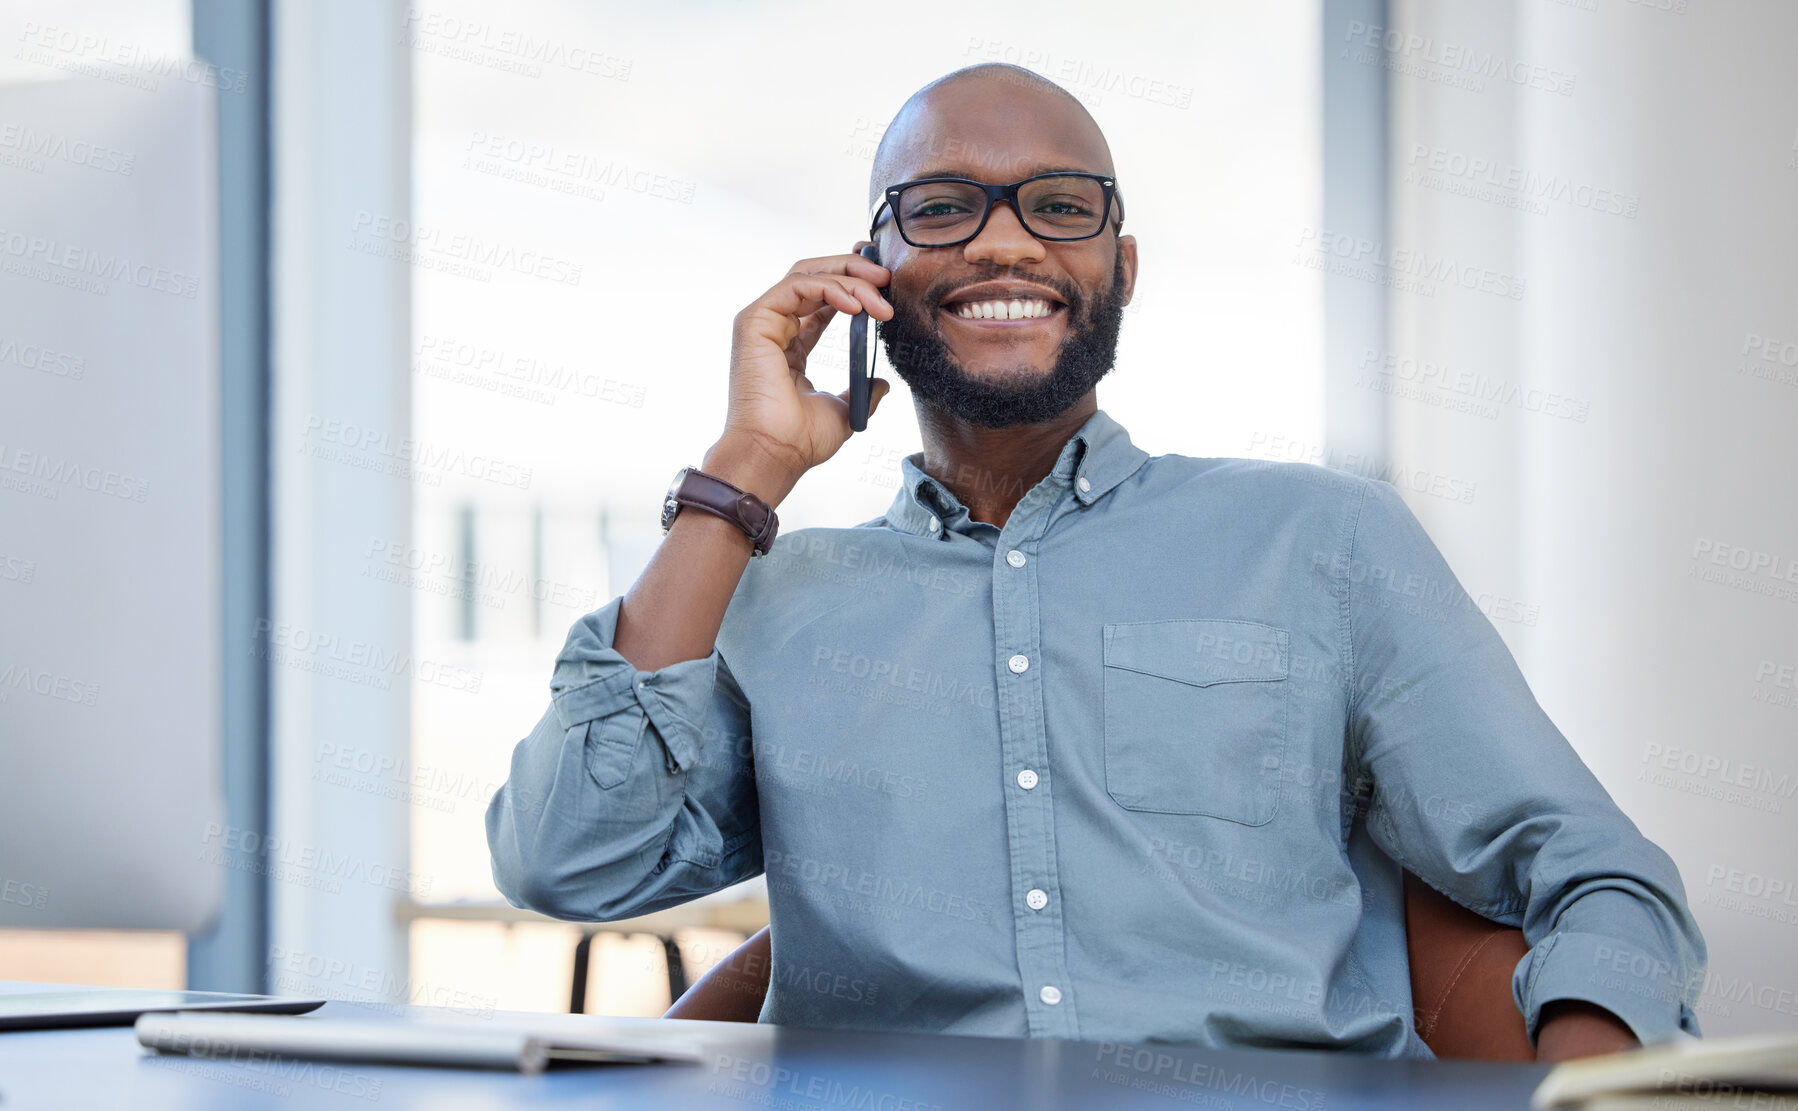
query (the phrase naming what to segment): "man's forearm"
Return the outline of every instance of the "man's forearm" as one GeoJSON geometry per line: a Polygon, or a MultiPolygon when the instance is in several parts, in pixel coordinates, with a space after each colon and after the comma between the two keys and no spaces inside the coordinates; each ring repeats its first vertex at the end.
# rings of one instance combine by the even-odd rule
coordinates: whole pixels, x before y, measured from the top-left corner
{"type": "MultiPolygon", "coordinates": [[[[752,542],[737,525],[701,510],[682,511],[621,604],[613,647],[638,670],[657,670],[673,663],[705,657],[711,652],[731,600],[751,556],[752,542]]],[[[742,443],[721,440],[706,453],[700,469],[758,496],[771,507],[779,506],[800,478],[742,443]]]]}
{"type": "Polygon", "coordinates": [[[1542,1009],[1537,1041],[1537,1061],[1549,1063],[1636,1048],[1641,1044],[1622,1019],[1604,1008],[1584,1000],[1558,999],[1546,1003],[1542,1009]]]}

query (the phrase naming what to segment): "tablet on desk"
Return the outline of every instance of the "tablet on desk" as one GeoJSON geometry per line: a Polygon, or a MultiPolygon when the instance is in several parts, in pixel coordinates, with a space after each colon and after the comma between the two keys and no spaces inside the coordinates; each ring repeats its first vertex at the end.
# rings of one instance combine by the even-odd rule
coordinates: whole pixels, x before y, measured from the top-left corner
{"type": "Polygon", "coordinates": [[[202,1010],[217,1011],[255,1011],[299,1015],[319,1008],[326,1000],[314,998],[288,998],[218,992],[133,989],[75,989],[14,994],[0,993],[0,1031],[93,1026],[132,1025],[140,1015],[149,1012],[202,1010]]]}

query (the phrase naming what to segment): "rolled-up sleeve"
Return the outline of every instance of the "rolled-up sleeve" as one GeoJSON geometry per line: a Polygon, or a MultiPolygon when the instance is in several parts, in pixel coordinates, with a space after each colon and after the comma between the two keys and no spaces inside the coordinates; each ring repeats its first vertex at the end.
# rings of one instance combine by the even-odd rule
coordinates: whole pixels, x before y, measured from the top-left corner
{"type": "Polygon", "coordinates": [[[747,700],[715,646],[705,658],[680,661],[654,671],[637,670],[612,647],[622,596],[575,622],[553,668],[550,705],[531,732],[514,749],[509,775],[486,809],[486,827],[495,884],[511,903],[563,919],[602,921],[631,917],[669,907],[760,874],[762,863],[747,700]]]}
{"type": "Polygon", "coordinates": [[[1390,483],[1366,483],[1340,575],[1350,659],[1350,754],[1372,786],[1366,823],[1373,840],[1401,865],[1456,901],[1489,919],[1521,928],[1531,949],[1514,970],[1513,995],[1534,1041],[1543,1005],[1556,999],[1588,1000],[1618,1015],[1645,1045],[1699,1033],[1695,1009],[1707,953],[1674,862],[1622,812],[1537,702],[1494,625],[1462,588],[1438,550],[1390,483]]]}

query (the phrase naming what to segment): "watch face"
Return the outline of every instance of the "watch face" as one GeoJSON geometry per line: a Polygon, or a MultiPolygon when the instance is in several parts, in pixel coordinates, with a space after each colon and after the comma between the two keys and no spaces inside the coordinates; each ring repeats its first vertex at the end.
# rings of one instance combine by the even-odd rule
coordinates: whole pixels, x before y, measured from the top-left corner
{"type": "Polygon", "coordinates": [[[660,524],[664,533],[670,529],[673,520],[679,509],[680,505],[675,496],[687,475],[690,468],[683,467],[675,476],[667,492],[662,510],[660,524]]]}

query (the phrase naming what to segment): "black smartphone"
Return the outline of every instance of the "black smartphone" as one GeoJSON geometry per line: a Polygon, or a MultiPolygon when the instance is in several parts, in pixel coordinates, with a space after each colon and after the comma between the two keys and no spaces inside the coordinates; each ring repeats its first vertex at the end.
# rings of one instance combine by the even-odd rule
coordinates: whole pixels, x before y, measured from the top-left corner
{"type": "MultiPolygon", "coordinates": [[[[850,424],[852,431],[864,431],[867,425],[871,395],[874,353],[868,341],[868,312],[864,309],[850,319],[850,424]]],[[[878,251],[874,243],[860,249],[861,256],[879,265],[878,251]]]]}

